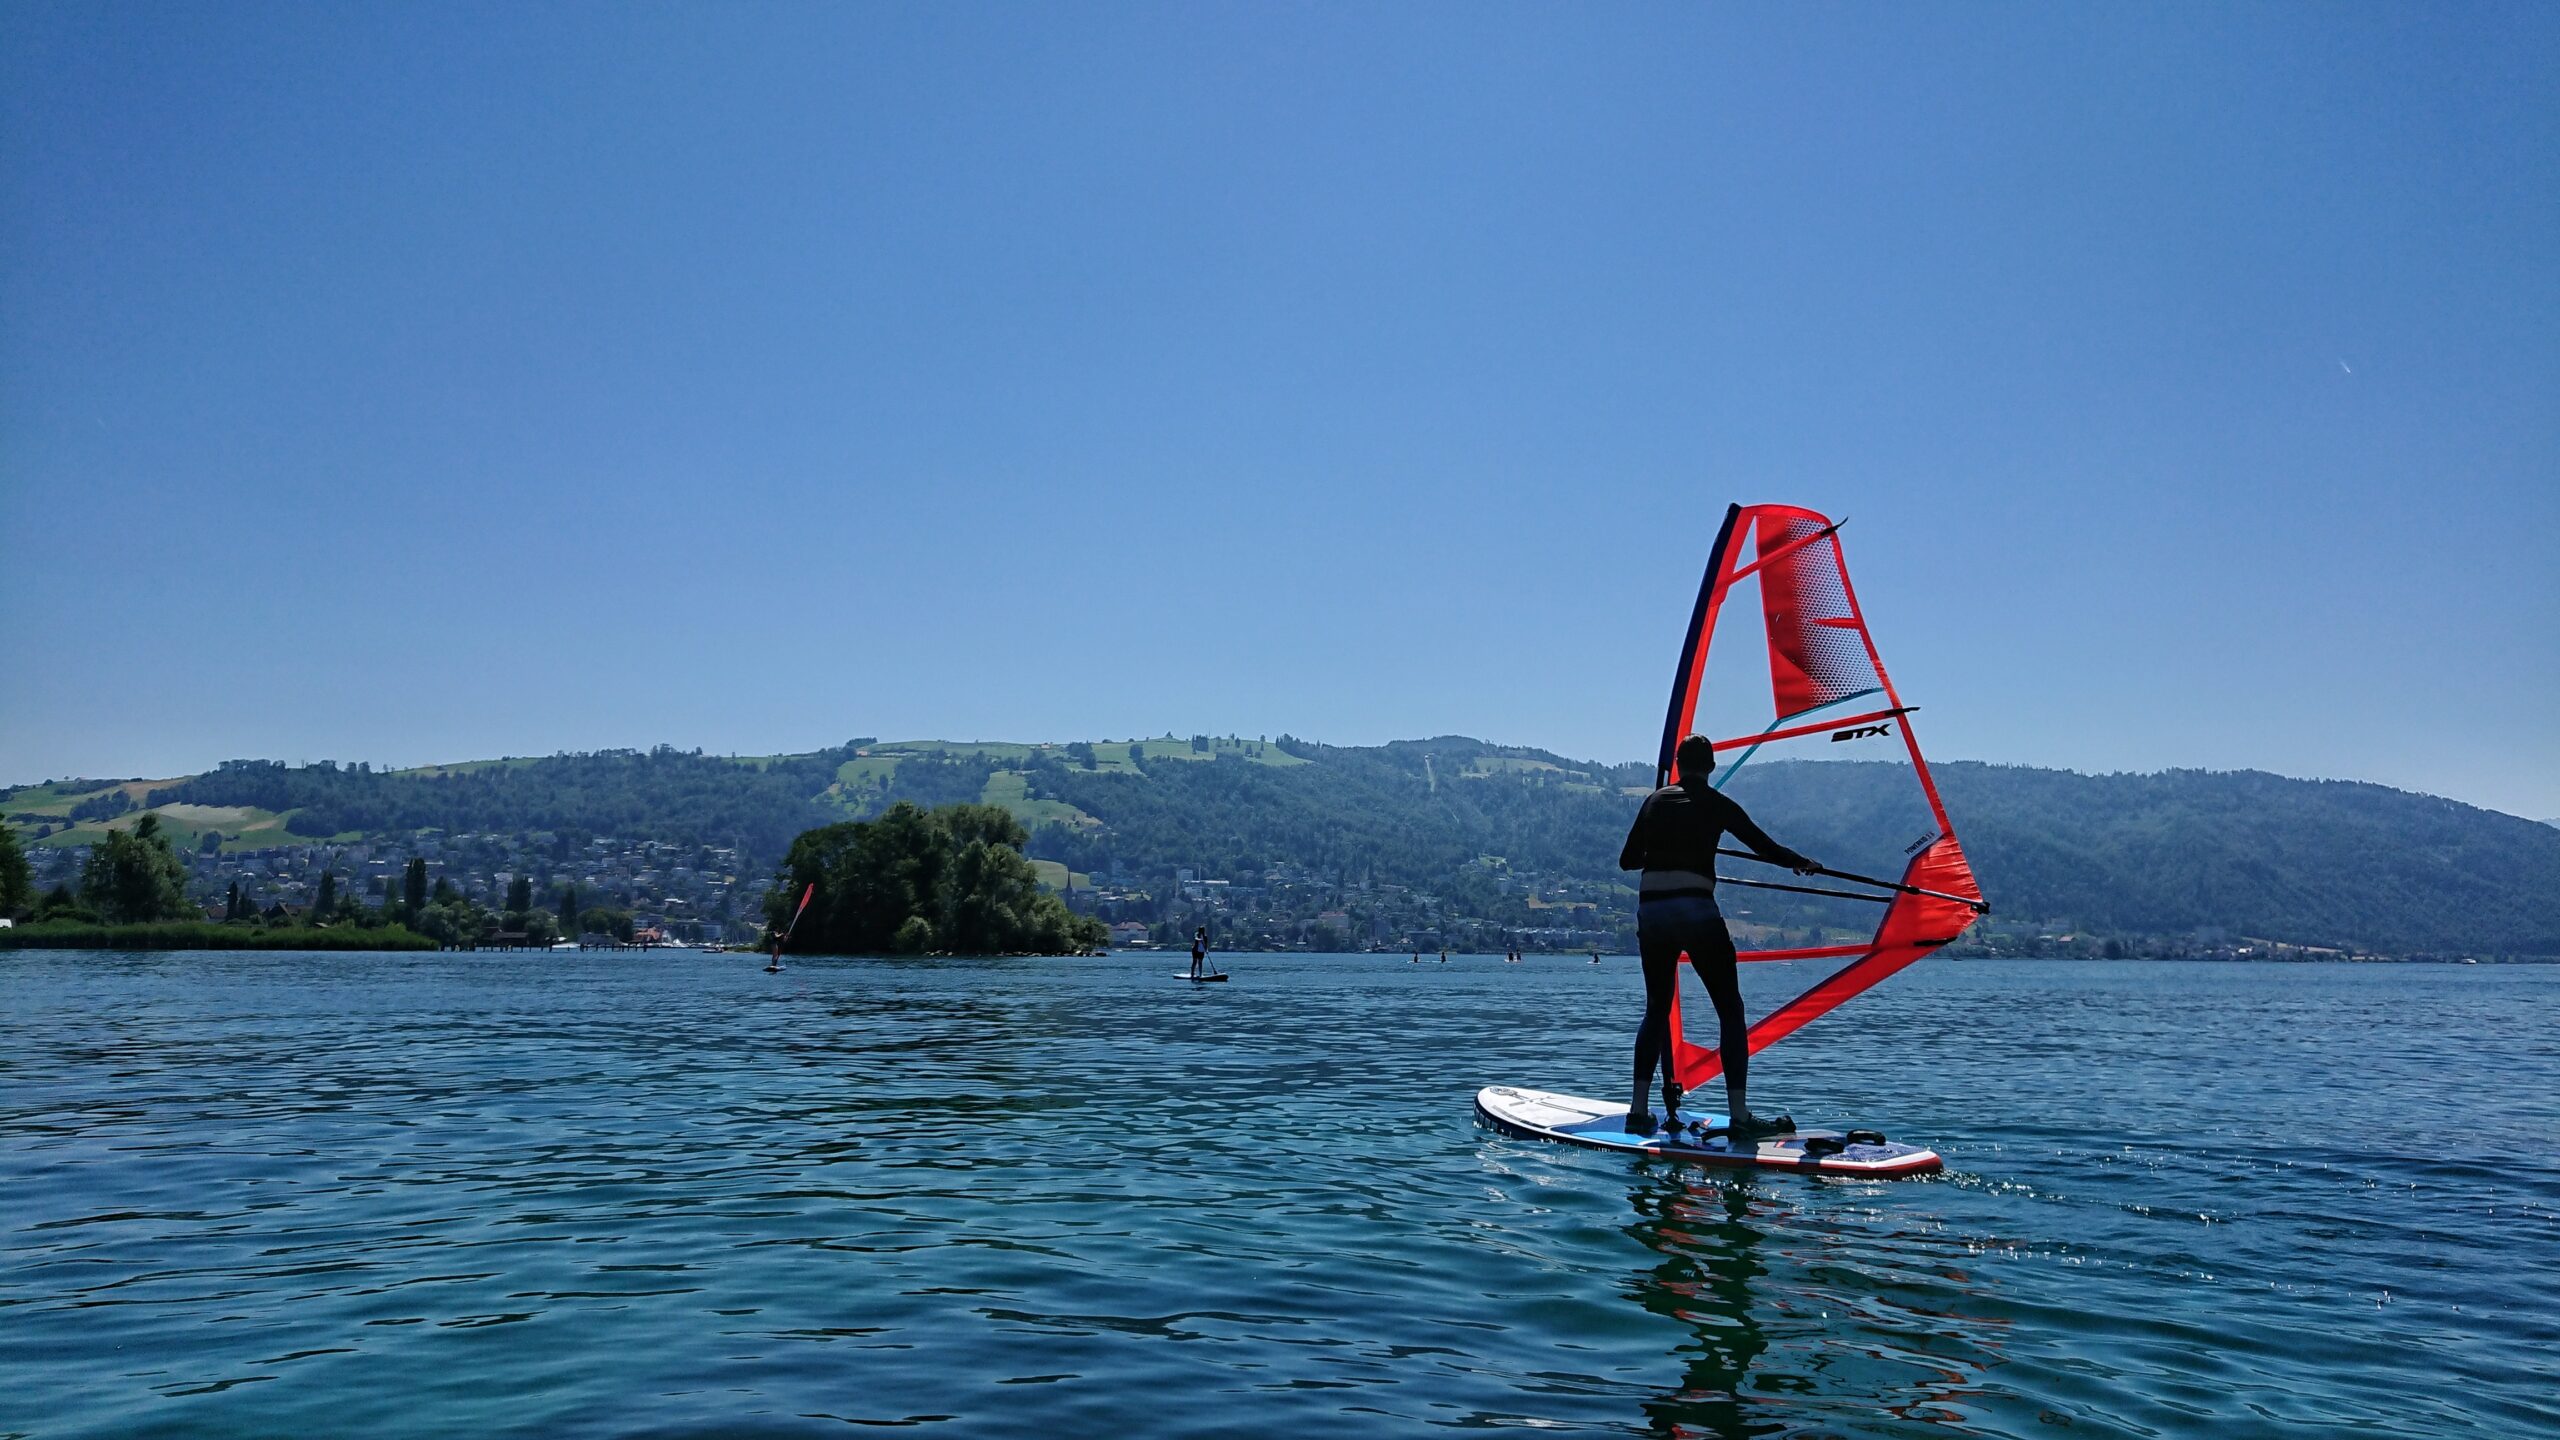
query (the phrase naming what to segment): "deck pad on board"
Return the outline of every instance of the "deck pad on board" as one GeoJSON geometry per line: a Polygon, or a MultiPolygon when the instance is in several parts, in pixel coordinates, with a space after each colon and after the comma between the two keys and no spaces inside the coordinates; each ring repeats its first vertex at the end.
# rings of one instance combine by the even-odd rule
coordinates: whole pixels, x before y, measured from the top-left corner
{"type": "MultiPolygon", "coordinates": [[[[1513,1086],[1487,1086],[1476,1094],[1477,1113],[1500,1128],[1530,1137],[1739,1168],[1769,1168],[1886,1178],[1927,1174],[1943,1168],[1941,1157],[1925,1148],[1899,1143],[1848,1143],[1844,1131],[1805,1129],[1735,1145],[1722,1134],[1703,1138],[1693,1134],[1637,1136],[1626,1131],[1624,1104],[1513,1086]],[[1807,1156],[1808,1142],[1840,1142],[1837,1153],[1807,1156]]],[[[1727,1117],[1701,1112],[1691,1117],[1719,1127],[1727,1117]]]]}

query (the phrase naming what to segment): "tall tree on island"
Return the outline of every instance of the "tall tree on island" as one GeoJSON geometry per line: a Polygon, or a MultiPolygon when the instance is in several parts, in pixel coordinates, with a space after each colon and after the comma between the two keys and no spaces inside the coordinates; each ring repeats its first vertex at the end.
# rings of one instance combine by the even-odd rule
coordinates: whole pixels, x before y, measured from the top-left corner
{"type": "Polygon", "coordinates": [[[185,894],[187,871],[169,844],[156,813],[145,813],[129,831],[112,831],[92,850],[81,877],[81,899],[107,924],[189,918],[195,913],[185,894]]]}
{"type": "Polygon", "coordinates": [[[15,918],[32,912],[35,900],[29,865],[15,833],[4,825],[0,825],[0,917],[15,918]]]}
{"type": "Polygon", "coordinates": [[[519,874],[510,881],[506,897],[505,910],[511,913],[520,913],[532,909],[532,882],[530,876],[519,874]]]}
{"type": "Polygon", "coordinates": [[[335,907],[337,896],[337,887],[333,870],[324,869],[312,907],[313,919],[325,918],[335,907]]]}
{"type": "Polygon", "coordinates": [[[412,857],[407,863],[404,875],[403,892],[403,910],[412,917],[424,909],[428,899],[428,873],[426,861],[419,857],[412,857]]]}
{"type": "Polygon", "coordinates": [[[560,899],[557,911],[560,918],[560,928],[564,934],[573,935],[579,933],[580,922],[577,890],[573,880],[567,884],[560,899]]]}

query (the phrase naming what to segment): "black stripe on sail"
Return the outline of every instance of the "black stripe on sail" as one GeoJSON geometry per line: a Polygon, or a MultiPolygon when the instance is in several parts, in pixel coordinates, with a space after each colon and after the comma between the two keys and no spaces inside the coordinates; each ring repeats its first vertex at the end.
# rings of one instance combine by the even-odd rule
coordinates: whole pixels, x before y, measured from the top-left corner
{"type": "Polygon", "coordinates": [[[1716,538],[1693,611],[1671,692],[1657,768],[1657,788],[1668,783],[1684,728],[1682,706],[1695,667],[1710,638],[1704,633],[1719,577],[1743,507],[1731,503],[1716,538]]]}

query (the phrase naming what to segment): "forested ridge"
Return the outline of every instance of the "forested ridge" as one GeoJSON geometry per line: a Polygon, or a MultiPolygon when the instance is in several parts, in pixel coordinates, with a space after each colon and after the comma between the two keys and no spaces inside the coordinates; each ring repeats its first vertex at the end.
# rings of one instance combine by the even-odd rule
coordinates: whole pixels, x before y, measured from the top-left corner
{"type": "Polygon", "coordinates": [[[777,857],[799,831],[843,816],[819,801],[849,749],[744,760],[662,747],[649,751],[604,751],[411,771],[384,771],[325,763],[294,768],[270,761],[239,761],[149,792],[147,803],[250,807],[287,814],[288,830],[311,838],[438,828],[449,833],[541,831],[654,839],[690,844],[735,845],[763,858],[777,857]]]}
{"type": "MultiPolygon", "coordinates": [[[[819,752],[749,761],[667,749],[556,756],[416,773],[243,761],[151,791],[148,803],[247,806],[286,814],[292,833],[316,837],[427,828],[620,836],[739,846],[760,870],[777,866],[795,835],[820,825],[878,815],[900,799],[928,806],[983,799],[1008,804],[1030,829],[1029,854],[1083,872],[1146,880],[1186,867],[1203,876],[1249,878],[1275,866],[1428,891],[1460,907],[1489,894],[1499,875],[1607,887],[1649,764],[1600,765],[1458,737],[1339,748],[1281,737],[1268,749],[1200,741],[1200,758],[1095,761],[1094,746],[849,745],[819,752]],[[1257,763],[1252,754],[1312,763],[1257,763]]],[[[2203,771],[2103,775],[1948,761],[1935,770],[1996,915],[2130,935],[2178,935],[2209,927],[2293,943],[2410,952],[2560,954],[2560,829],[2458,803],[2370,784],[2203,771]]],[[[1742,798],[1785,842],[1819,855],[1877,823],[1870,793],[1895,782],[1890,767],[1845,763],[1768,764],[1749,774],[1742,798]]]]}
{"type": "MultiPolygon", "coordinates": [[[[2560,954],[2560,830],[2452,801],[2364,783],[2291,779],[2253,771],[2099,775],[1958,761],[1933,767],[1979,878],[1999,914],[2127,935],[2181,935],[2207,926],[2291,943],[2388,950],[2560,954]]],[[[1041,777],[1042,787],[1108,823],[1082,836],[1043,831],[1032,850],[1084,866],[1110,855],[1175,856],[1212,874],[1277,861],[1361,868],[1399,884],[1464,888],[1468,860],[1501,855],[1513,869],[1609,882],[1636,798],[1621,788],[1650,783],[1651,766],[1592,767],[1455,738],[1354,750],[1304,747],[1321,764],[1276,771],[1235,763],[1153,766],[1145,780],[1070,772],[1041,777]],[[1426,782],[1419,757],[1430,753],[1443,774],[1479,755],[1536,757],[1564,768],[1426,782]]],[[[1739,796],[1785,842],[1811,852],[1871,850],[1876,817],[1893,812],[1878,793],[1903,782],[1898,767],[1850,763],[1779,763],[1749,773],[1739,796]]],[[[1760,897],[1762,909],[1811,914],[1817,907],[1760,897]]]]}

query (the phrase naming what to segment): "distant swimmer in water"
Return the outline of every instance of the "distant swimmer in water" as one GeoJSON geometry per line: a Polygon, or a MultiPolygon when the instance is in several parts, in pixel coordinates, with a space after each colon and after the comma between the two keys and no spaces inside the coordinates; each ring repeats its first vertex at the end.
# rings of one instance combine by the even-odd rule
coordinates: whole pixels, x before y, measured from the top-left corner
{"type": "Polygon", "coordinates": [[[1191,948],[1191,961],[1190,976],[1196,980],[1201,978],[1207,955],[1207,930],[1204,924],[1196,929],[1191,948]]]}
{"type": "Polygon", "coordinates": [[[1649,1135],[1657,1124],[1647,1105],[1651,1078],[1658,1065],[1664,1079],[1665,1124],[1676,1124],[1680,1096],[1668,1026],[1680,956],[1685,952],[1708,988],[1719,1020],[1718,1053],[1722,1061],[1731,1128],[1738,1136],[1764,1129],[1747,1106],[1748,1026],[1738,983],[1736,950],[1715,898],[1715,857],[1721,837],[1730,832],[1761,858],[1803,874],[1819,869],[1817,863],[1771,839],[1733,800],[1711,787],[1715,747],[1706,737],[1691,734],[1680,742],[1675,753],[1679,781],[1654,791],[1644,800],[1621,853],[1621,870],[1641,870],[1638,916],[1639,947],[1647,1000],[1635,1047],[1628,1132],[1649,1135]]]}

